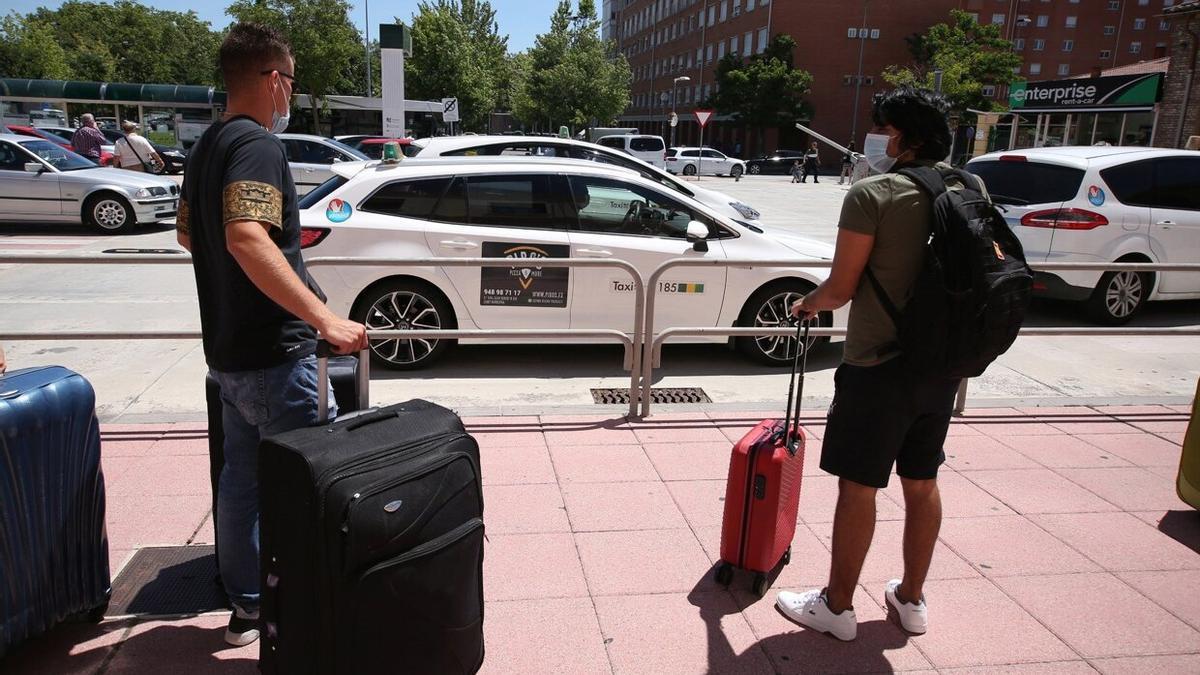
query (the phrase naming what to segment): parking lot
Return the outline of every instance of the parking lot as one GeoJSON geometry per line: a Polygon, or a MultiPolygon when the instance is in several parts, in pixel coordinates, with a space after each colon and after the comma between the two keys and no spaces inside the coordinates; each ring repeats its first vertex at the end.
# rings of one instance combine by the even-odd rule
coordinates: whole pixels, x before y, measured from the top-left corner
{"type": "MultiPolygon", "coordinates": [[[[1200,339],[1192,337],[1024,337],[981,378],[971,383],[971,405],[1182,403],[1189,401],[1200,372],[1200,339]]],[[[575,410],[615,411],[594,403],[591,389],[628,387],[628,375],[622,371],[620,347],[604,345],[463,345],[432,369],[406,373],[374,371],[372,402],[388,403],[415,397],[425,397],[473,413],[520,413],[575,410]]],[[[0,312],[5,327],[22,330],[164,330],[199,328],[191,270],[186,266],[92,266],[66,267],[0,265],[0,312]]],[[[87,374],[98,390],[101,419],[110,422],[200,421],[204,416],[202,384],[205,367],[199,341],[57,342],[6,343],[11,367],[58,363],[87,374]]],[[[713,403],[701,406],[713,410],[758,410],[783,398],[787,375],[754,365],[722,345],[677,345],[666,348],[662,368],[655,371],[655,387],[700,387],[713,403]]],[[[791,184],[788,177],[749,176],[741,179],[703,177],[700,184],[723,191],[761,210],[762,220],[831,243],[836,235],[836,219],[845,190],[832,176],[817,184],[791,184]]],[[[167,224],[110,239],[80,227],[0,224],[0,253],[95,253],[114,248],[175,248],[173,229],[167,224]]],[[[1200,326],[1200,301],[1151,304],[1133,326],[1200,326]]],[[[832,372],[841,357],[836,343],[813,355],[805,394],[819,407],[832,395],[832,372]]],[[[1037,302],[1028,324],[1038,326],[1090,326],[1073,304],[1037,302]]]]}

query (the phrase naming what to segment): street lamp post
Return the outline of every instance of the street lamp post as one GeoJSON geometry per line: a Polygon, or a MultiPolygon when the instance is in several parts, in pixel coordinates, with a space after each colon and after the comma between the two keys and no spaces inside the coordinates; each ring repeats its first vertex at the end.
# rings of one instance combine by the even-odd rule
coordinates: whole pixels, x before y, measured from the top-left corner
{"type": "Polygon", "coordinates": [[[691,82],[690,76],[680,76],[673,79],[671,99],[672,113],[672,119],[670,135],[670,143],[671,147],[675,147],[675,137],[677,121],[676,102],[676,88],[678,83],[683,82],[691,82]]]}
{"type": "Polygon", "coordinates": [[[867,23],[867,10],[870,0],[863,0],[862,6],[863,15],[861,27],[857,36],[860,42],[860,46],[856,79],[855,84],[854,109],[853,110],[851,138],[857,138],[857,123],[859,112],[860,95],[863,77],[863,62],[866,39],[867,23]]]}

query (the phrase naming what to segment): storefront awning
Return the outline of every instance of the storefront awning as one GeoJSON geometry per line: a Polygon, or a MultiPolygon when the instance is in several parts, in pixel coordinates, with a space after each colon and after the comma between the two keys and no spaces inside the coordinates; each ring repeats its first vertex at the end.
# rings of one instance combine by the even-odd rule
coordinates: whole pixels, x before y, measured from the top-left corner
{"type": "Polygon", "coordinates": [[[1013,83],[1010,92],[1009,103],[1011,112],[1070,112],[1092,110],[1151,109],[1162,97],[1163,74],[1159,73],[1149,73],[1095,78],[1013,83]]]}

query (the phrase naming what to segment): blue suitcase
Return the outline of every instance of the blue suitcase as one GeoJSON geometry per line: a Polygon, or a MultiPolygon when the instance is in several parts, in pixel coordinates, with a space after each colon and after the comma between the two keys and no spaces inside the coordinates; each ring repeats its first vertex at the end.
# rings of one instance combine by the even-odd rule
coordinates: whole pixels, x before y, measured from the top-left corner
{"type": "Polygon", "coordinates": [[[81,376],[59,366],[23,369],[0,376],[0,659],[15,645],[70,618],[101,619],[108,604],[111,588],[105,520],[105,488],[100,463],[100,438],[93,387],[81,376]]]}

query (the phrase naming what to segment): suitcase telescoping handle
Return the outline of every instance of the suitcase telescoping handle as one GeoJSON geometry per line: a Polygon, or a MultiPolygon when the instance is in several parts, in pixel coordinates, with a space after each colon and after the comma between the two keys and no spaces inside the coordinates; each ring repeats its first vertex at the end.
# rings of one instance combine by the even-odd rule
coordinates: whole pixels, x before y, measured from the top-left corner
{"type": "Polygon", "coordinates": [[[797,350],[793,362],[793,366],[789,386],[788,399],[785,411],[785,417],[783,430],[785,447],[792,456],[798,451],[799,421],[807,360],[811,320],[805,319],[798,322],[797,327],[797,350]],[[797,429],[793,431],[793,423],[797,429]],[[794,415],[793,412],[793,397],[794,399],[794,415]]]}
{"type": "MultiPolygon", "coordinates": [[[[322,423],[328,422],[329,404],[328,398],[329,388],[329,379],[328,362],[330,357],[338,355],[333,348],[332,344],[323,339],[318,339],[316,351],[317,363],[318,413],[318,420],[322,423]]],[[[369,381],[370,347],[359,352],[357,356],[356,379],[355,384],[360,411],[369,409],[369,381]]]]}

